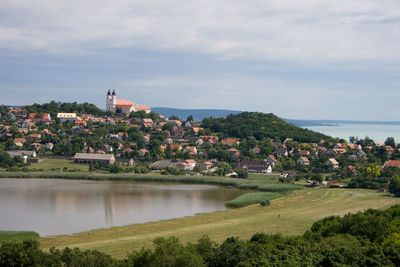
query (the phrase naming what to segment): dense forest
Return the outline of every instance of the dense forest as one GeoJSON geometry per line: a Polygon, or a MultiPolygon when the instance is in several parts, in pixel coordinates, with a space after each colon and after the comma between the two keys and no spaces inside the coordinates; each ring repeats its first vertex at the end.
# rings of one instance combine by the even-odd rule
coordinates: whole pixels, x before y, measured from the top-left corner
{"type": "Polygon", "coordinates": [[[317,143],[322,139],[327,140],[331,140],[332,138],[326,135],[298,127],[292,124],[288,123],[271,113],[267,114],[256,112],[245,112],[238,114],[233,114],[229,115],[225,118],[207,118],[202,121],[202,126],[205,130],[210,128],[211,132],[220,133],[224,136],[227,137],[248,138],[250,136],[254,136],[257,140],[261,140],[265,138],[271,138],[277,141],[283,141],[287,138],[293,138],[295,141],[307,143],[317,143]]]}
{"type": "Polygon", "coordinates": [[[221,244],[214,243],[207,237],[203,237],[195,244],[183,244],[175,237],[154,239],[154,249],[143,249],[131,253],[124,260],[117,260],[101,252],[90,250],[82,251],[78,248],[72,249],[66,248],[62,250],[52,249],[48,252],[41,251],[36,241],[26,241],[21,243],[11,242],[3,243],[0,249],[0,266],[348,266],[400,266],[400,204],[385,210],[370,210],[353,214],[348,214],[343,217],[331,216],[314,223],[310,229],[300,236],[285,237],[279,234],[269,235],[262,233],[255,233],[250,240],[241,240],[235,237],[228,238],[221,244]]]}

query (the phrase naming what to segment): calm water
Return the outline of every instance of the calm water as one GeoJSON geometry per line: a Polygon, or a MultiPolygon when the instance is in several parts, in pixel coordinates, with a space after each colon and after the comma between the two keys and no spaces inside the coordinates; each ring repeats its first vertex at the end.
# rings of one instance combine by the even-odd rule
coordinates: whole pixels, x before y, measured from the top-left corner
{"type": "Polygon", "coordinates": [[[207,185],[166,184],[101,181],[67,180],[57,179],[0,179],[0,230],[32,230],[38,232],[41,236],[65,234],[70,234],[94,229],[155,221],[192,215],[226,209],[225,202],[243,193],[239,189],[207,185]]]}
{"type": "Polygon", "coordinates": [[[384,142],[387,137],[394,137],[396,142],[400,142],[400,125],[371,125],[349,124],[344,124],[336,126],[307,126],[303,128],[305,128],[332,136],[342,138],[347,140],[351,136],[358,137],[360,139],[368,136],[376,142],[384,142]]]}

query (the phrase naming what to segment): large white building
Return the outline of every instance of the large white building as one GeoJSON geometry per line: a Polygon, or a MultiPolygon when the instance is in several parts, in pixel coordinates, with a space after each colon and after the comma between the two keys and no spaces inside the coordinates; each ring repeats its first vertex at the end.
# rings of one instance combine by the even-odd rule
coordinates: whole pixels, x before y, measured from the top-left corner
{"type": "Polygon", "coordinates": [[[116,94],[114,89],[111,94],[110,90],[109,89],[107,94],[106,101],[106,111],[110,111],[114,112],[118,110],[118,109],[123,113],[125,114],[138,111],[145,111],[146,113],[150,113],[151,109],[146,105],[138,105],[134,103],[131,101],[123,99],[117,99],[116,94]]]}

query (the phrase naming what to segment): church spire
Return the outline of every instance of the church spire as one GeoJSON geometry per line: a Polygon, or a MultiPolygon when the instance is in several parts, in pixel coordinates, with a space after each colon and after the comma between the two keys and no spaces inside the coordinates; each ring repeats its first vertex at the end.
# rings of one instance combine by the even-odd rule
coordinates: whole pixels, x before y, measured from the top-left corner
{"type": "Polygon", "coordinates": [[[112,94],[114,97],[116,95],[115,90],[114,88],[112,94]]]}
{"type": "Polygon", "coordinates": [[[109,88],[108,91],[107,96],[111,95],[110,90],[109,88]]]}

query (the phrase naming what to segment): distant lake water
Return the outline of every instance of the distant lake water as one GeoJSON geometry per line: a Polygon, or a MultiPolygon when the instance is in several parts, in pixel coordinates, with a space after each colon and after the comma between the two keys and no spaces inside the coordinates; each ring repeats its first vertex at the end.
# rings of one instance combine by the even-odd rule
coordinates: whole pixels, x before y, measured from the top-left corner
{"type": "Polygon", "coordinates": [[[372,139],[376,142],[384,142],[387,137],[394,137],[396,142],[400,142],[400,125],[375,125],[353,124],[342,124],[335,126],[305,126],[303,127],[311,130],[329,135],[333,137],[337,137],[342,138],[348,140],[350,136],[358,137],[359,139],[363,138],[367,136],[372,139]]]}
{"type": "Polygon", "coordinates": [[[101,228],[149,222],[194,215],[198,213],[212,212],[218,210],[226,210],[225,202],[243,193],[240,189],[209,185],[181,184],[144,183],[104,181],[70,180],[58,179],[6,179],[0,178],[0,230],[30,230],[38,232],[41,236],[69,234],[101,228]]]}

